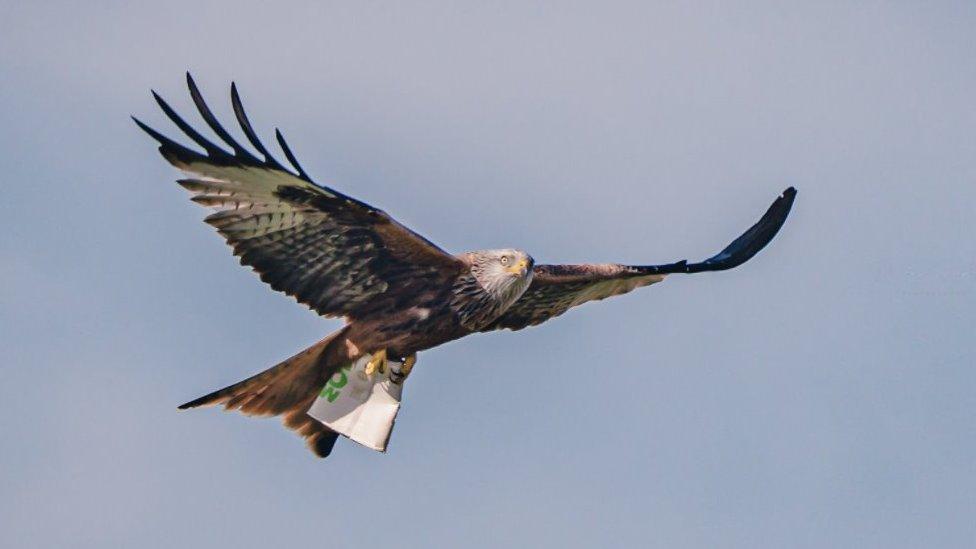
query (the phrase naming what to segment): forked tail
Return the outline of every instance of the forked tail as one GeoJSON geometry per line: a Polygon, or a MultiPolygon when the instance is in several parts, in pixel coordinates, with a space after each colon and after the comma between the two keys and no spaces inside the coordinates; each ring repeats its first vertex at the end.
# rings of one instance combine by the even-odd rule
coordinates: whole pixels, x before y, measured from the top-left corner
{"type": "Polygon", "coordinates": [[[182,410],[204,406],[223,405],[227,411],[237,410],[248,416],[271,416],[282,415],[283,424],[304,437],[309,448],[319,457],[329,456],[338,435],[307,415],[307,411],[326,382],[344,363],[344,355],[334,347],[343,340],[344,328],[327,336],[319,342],[274,366],[246,379],[186,403],[178,407],[182,410]]]}

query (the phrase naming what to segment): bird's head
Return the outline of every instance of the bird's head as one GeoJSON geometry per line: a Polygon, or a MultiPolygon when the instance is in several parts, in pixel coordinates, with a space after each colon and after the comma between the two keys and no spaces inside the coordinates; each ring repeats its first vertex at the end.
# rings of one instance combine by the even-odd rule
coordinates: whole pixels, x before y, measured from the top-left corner
{"type": "Polygon", "coordinates": [[[504,302],[510,303],[518,299],[531,282],[534,262],[533,258],[524,251],[512,249],[472,251],[467,254],[470,260],[472,273],[483,288],[497,298],[504,302]]]}

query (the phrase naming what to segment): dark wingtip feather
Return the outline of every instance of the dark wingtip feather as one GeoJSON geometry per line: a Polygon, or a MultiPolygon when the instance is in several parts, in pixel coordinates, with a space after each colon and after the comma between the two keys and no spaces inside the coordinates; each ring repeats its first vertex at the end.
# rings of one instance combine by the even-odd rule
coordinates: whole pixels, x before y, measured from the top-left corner
{"type": "Polygon", "coordinates": [[[161,109],[172,122],[192,140],[207,151],[208,155],[214,158],[218,158],[225,161],[231,157],[228,153],[211,142],[198,132],[176,113],[164,99],[153,90],[151,90],[152,95],[161,109]]]}
{"type": "Polygon", "coordinates": [[[691,273],[726,270],[733,268],[749,260],[765,247],[775,236],[786,221],[793,204],[797,191],[792,185],[781,193],[756,223],[717,254],[699,263],[688,263],[684,261],[667,265],[647,266],[638,267],[642,272],[657,274],[680,273],[691,273]]]}
{"type": "Polygon", "coordinates": [[[144,131],[154,139],[160,143],[159,150],[160,154],[170,163],[177,167],[208,158],[168,138],[142,122],[132,115],[133,121],[144,131]]]}
{"type": "Polygon", "coordinates": [[[191,73],[188,69],[185,74],[186,83],[191,92],[195,89],[199,90],[191,73]]]}
{"type": "Polygon", "coordinates": [[[280,130],[277,127],[275,130],[276,138],[287,159],[298,172],[299,176],[300,177],[305,180],[311,182],[311,179],[298,162],[284,138],[280,130]]]}
{"type": "MultiPolygon", "coordinates": [[[[268,150],[258,138],[243,108],[236,83],[231,83],[231,98],[235,116],[248,140],[265,159],[260,159],[242,146],[229,134],[216,118],[206,103],[190,71],[185,71],[186,83],[195,106],[206,123],[220,139],[233,150],[232,154],[205,137],[197,131],[181,117],[170,106],[155,90],[151,90],[151,94],[162,110],[188,137],[205,150],[206,155],[186,147],[155,130],[133,116],[134,122],[161,145],[159,149],[164,158],[181,169],[193,162],[204,161],[219,165],[245,165],[280,170],[314,184],[308,174],[301,166],[279,130],[275,130],[276,138],[289,162],[298,173],[294,173],[272,156],[268,150]]],[[[330,190],[335,195],[353,202],[353,199],[330,190]]]]}
{"type": "Polygon", "coordinates": [[[271,167],[284,170],[284,168],[269,152],[260,140],[253,128],[244,110],[235,82],[231,82],[231,100],[233,109],[238,122],[242,130],[249,141],[256,150],[264,156],[265,162],[271,167]]]}
{"type": "Polygon", "coordinates": [[[796,188],[789,187],[773,202],[758,222],[730,244],[718,254],[698,264],[689,265],[689,272],[696,272],[716,270],[726,270],[737,266],[749,260],[760,251],[773,239],[785,222],[792,207],[796,194],[796,188]]]}
{"type": "Polygon", "coordinates": [[[134,122],[137,126],[153,138],[162,144],[166,142],[170,142],[173,140],[170,140],[143,122],[133,115],[130,115],[130,117],[134,122]]]}
{"type": "Polygon", "coordinates": [[[166,159],[172,163],[174,158],[187,162],[198,160],[205,157],[192,150],[187,148],[162,134],[144,123],[134,116],[131,116],[132,120],[136,123],[138,127],[160,143],[159,151],[166,159]]]}
{"type": "Polygon", "coordinates": [[[247,163],[256,164],[261,164],[261,161],[238,143],[226,130],[219,122],[206,103],[198,87],[189,72],[187,72],[187,85],[189,89],[191,97],[199,113],[206,123],[219,138],[234,151],[235,155],[241,160],[247,163]]]}

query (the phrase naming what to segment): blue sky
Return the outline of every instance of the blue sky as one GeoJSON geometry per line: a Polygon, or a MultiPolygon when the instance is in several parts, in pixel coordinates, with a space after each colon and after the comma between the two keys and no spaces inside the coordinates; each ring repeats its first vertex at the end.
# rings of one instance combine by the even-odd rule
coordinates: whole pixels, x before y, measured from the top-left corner
{"type": "Polygon", "coordinates": [[[510,3],[382,5],[326,3],[7,3],[0,7],[0,162],[5,174],[0,241],[0,399],[0,545],[7,547],[329,546],[968,547],[976,534],[976,409],[973,328],[976,318],[976,106],[975,8],[972,3],[830,2],[794,6],[776,2],[570,5],[510,3]],[[544,262],[659,262],[707,257],[749,226],[781,189],[793,184],[801,191],[791,218],[777,239],[753,261],[731,272],[673,278],[643,291],[578,309],[538,328],[470,337],[421,354],[387,455],[342,443],[327,461],[316,460],[276,422],[207,410],[177,414],[175,405],[264,368],[339,327],[273,292],[237,263],[173,180],[177,175],[127,117],[132,113],[174,134],[148,95],[153,87],[192,120],[182,73],[191,69],[219,116],[229,117],[228,83],[236,79],[259,134],[281,127],[312,177],[380,207],[450,251],[517,246],[544,262]]]}

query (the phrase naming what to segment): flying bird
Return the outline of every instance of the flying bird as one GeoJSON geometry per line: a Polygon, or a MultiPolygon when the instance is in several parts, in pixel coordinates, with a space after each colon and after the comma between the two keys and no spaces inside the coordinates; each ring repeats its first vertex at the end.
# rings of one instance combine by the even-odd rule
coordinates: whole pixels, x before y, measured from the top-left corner
{"type": "Polygon", "coordinates": [[[306,413],[323,387],[339,369],[366,356],[370,367],[382,367],[389,360],[401,360],[407,372],[420,352],[474,333],[503,329],[518,330],[545,322],[580,304],[615,296],[662,281],[668,275],[727,270],[746,262],[768,244],[785,222],[797,192],[790,186],[776,199],[759,221],[716,255],[698,263],[682,261],[658,265],[591,264],[570,265],[537,265],[531,255],[519,249],[496,249],[450,254],[381,210],[324,185],[316,184],[301,166],[279,130],[275,135],[289,166],[277,161],[258,137],[243,108],[236,86],[231,84],[231,100],[237,123],[256,154],[232,137],[208,107],[192,77],[187,73],[189,92],[199,114],[223,145],[218,145],[194,129],[155,92],[151,92],[162,111],[200,150],[193,150],[169,138],[133,117],[136,124],[158,142],[161,155],[188,177],[177,182],[192,194],[192,201],[217,210],[204,219],[224,237],[241,263],[254,269],[263,281],[325,317],[344,317],[345,325],[305,350],[253,376],[181,405],[181,409],[218,405],[253,416],[281,416],[284,425],[300,434],[317,457],[329,456],[338,435],[306,413]]]}

